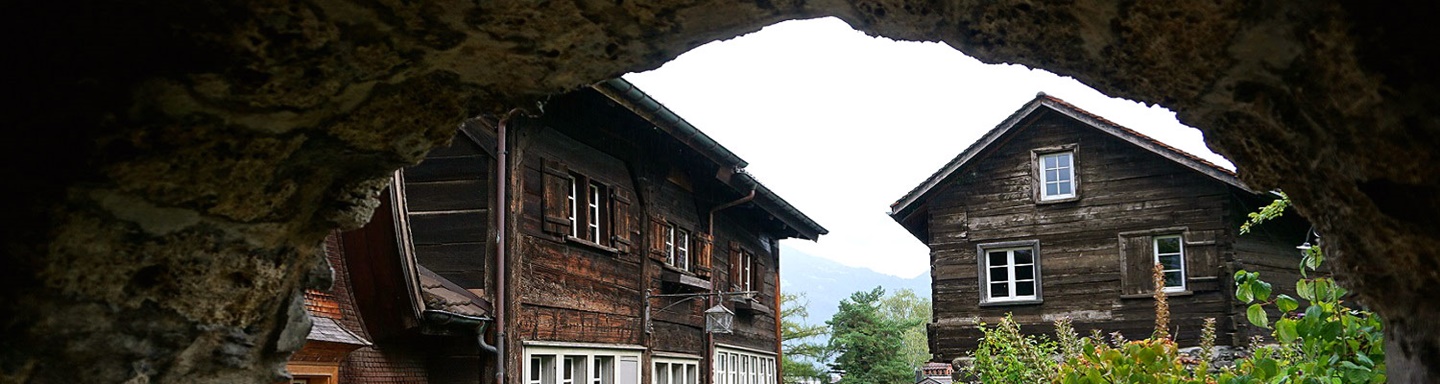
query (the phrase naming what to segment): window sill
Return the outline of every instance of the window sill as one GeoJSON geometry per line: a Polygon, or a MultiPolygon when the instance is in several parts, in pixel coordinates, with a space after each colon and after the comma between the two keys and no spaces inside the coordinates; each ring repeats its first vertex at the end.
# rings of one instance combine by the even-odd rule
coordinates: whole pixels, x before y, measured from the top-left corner
{"type": "Polygon", "coordinates": [[[1036,198],[1036,205],[1049,204],[1064,203],[1077,201],[1081,198],[1077,195],[1075,196],[1060,198],[1046,199],[1039,197],[1036,198]]]}
{"type": "Polygon", "coordinates": [[[775,313],[770,308],[762,304],[757,300],[749,298],[739,297],[732,298],[737,313],[749,315],[762,314],[772,315],[775,313]]]}
{"type": "Polygon", "coordinates": [[[667,265],[662,264],[663,268],[661,272],[661,282],[674,285],[686,290],[697,291],[708,291],[712,289],[712,284],[709,280],[700,278],[692,274],[667,265]]]}
{"type": "Polygon", "coordinates": [[[1038,299],[1017,300],[1007,301],[983,301],[979,303],[979,307],[999,307],[1004,306],[1027,305],[1043,304],[1043,299],[1036,298],[1038,299]]]}
{"type": "MultiPolygon", "coordinates": [[[[1153,298],[1153,293],[1147,293],[1145,294],[1128,294],[1119,296],[1122,299],[1146,299],[1153,298]]],[[[1166,292],[1166,297],[1177,297],[1190,296],[1194,294],[1194,291],[1185,290],[1187,291],[1166,292]]]]}
{"type": "Polygon", "coordinates": [[[618,254],[618,249],[606,246],[584,239],[567,235],[565,237],[566,242],[570,243],[574,243],[610,254],[618,254]]]}

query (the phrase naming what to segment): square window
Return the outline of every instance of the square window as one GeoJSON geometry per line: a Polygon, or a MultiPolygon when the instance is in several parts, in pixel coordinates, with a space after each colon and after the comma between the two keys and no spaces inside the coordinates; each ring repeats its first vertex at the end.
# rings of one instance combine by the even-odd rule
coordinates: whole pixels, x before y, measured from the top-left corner
{"type": "Polygon", "coordinates": [[[1041,201],[1065,199],[1076,197],[1076,189],[1075,170],[1073,164],[1074,151],[1066,151],[1039,155],[1037,164],[1039,180],[1037,186],[1040,190],[1039,197],[1041,201]]]}
{"type": "Polygon", "coordinates": [[[1022,303],[1036,302],[1040,300],[1040,274],[1038,255],[1038,241],[1021,241],[979,245],[979,251],[986,256],[980,260],[980,267],[986,272],[981,277],[982,303],[1003,303],[1007,302],[1022,303]]]}
{"type": "Polygon", "coordinates": [[[672,223],[666,226],[665,242],[666,252],[666,263],[679,269],[688,271],[691,264],[691,233],[688,231],[679,227],[672,223]]]}
{"type": "Polygon", "coordinates": [[[569,228],[569,237],[585,240],[595,244],[607,245],[607,238],[610,232],[610,213],[609,188],[602,184],[577,173],[571,173],[567,181],[566,212],[569,228]]]}

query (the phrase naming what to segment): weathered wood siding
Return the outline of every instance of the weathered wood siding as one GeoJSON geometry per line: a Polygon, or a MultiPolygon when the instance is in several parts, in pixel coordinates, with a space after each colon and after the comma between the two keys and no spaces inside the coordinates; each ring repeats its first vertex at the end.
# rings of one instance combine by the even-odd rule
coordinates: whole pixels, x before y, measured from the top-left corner
{"type": "MultiPolygon", "coordinates": [[[[683,298],[650,298],[652,334],[646,334],[644,318],[645,294],[706,293],[665,283],[662,274],[679,272],[710,283],[715,291],[731,291],[735,284],[729,275],[732,244],[755,255],[754,288],[762,305],[774,308],[778,263],[772,237],[759,231],[760,211],[744,204],[715,214],[708,275],[697,268],[682,271],[665,264],[663,255],[653,251],[653,245],[666,234],[656,224],[666,222],[691,233],[691,263],[698,263],[700,236],[709,229],[709,209],[735,199],[735,191],[714,179],[715,167],[696,167],[702,160],[685,154],[676,142],[661,140],[609,124],[592,124],[579,131],[566,119],[560,118],[526,130],[523,152],[521,210],[517,222],[520,251],[520,307],[515,331],[522,340],[644,345],[651,351],[707,356],[704,311],[722,299],[695,299],[661,310],[683,298]],[[545,231],[545,162],[562,162],[568,171],[589,177],[634,196],[629,210],[612,215],[628,214],[628,228],[616,231],[633,235],[631,249],[625,253],[570,240],[545,231]],[[599,147],[590,145],[599,138],[612,140],[599,147]],[[662,152],[681,156],[656,156],[662,152]]],[[[737,315],[734,334],[716,336],[716,342],[762,350],[776,349],[776,321],[772,311],[737,315]]]]}
{"type": "MultiPolygon", "coordinates": [[[[522,279],[513,283],[520,297],[516,325],[509,331],[524,340],[643,345],[643,294],[640,276],[643,267],[641,257],[634,253],[625,253],[576,241],[544,231],[544,168],[547,161],[561,163],[570,171],[590,178],[611,188],[635,191],[629,171],[621,160],[570,138],[553,129],[540,127],[528,130],[529,137],[522,161],[523,193],[519,196],[524,202],[518,224],[520,229],[515,238],[519,243],[519,273],[522,279]]],[[[639,216],[633,209],[628,212],[612,212],[617,215],[639,216]]]]}
{"type": "Polygon", "coordinates": [[[1222,277],[1227,273],[1221,259],[1233,230],[1228,219],[1231,187],[1109,135],[1048,111],[1032,116],[954,175],[928,202],[935,322],[931,326],[931,350],[941,362],[961,356],[975,347],[980,334],[971,321],[974,317],[991,324],[1011,312],[1028,333],[1051,333],[1054,319],[1070,316],[1082,334],[1093,328],[1141,339],[1153,332],[1153,300],[1147,297],[1124,298],[1120,233],[1182,227],[1185,236],[1189,294],[1170,298],[1172,327],[1182,344],[1196,340],[1204,318],[1213,317],[1220,321],[1221,343],[1230,343],[1234,327],[1228,316],[1231,311],[1222,277]],[[977,271],[977,245],[989,243],[1038,240],[1042,304],[982,305],[977,271]],[[1035,204],[1031,149],[1075,145],[1075,164],[1079,182],[1077,201],[1035,204]]]}
{"type": "Polygon", "coordinates": [[[495,236],[489,227],[493,219],[489,207],[492,201],[493,182],[491,178],[493,158],[474,141],[462,134],[454,138],[450,146],[432,151],[425,160],[402,171],[403,189],[413,249],[417,262],[465,289],[487,289],[488,265],[494,262],[489,241],[495,236]]]}

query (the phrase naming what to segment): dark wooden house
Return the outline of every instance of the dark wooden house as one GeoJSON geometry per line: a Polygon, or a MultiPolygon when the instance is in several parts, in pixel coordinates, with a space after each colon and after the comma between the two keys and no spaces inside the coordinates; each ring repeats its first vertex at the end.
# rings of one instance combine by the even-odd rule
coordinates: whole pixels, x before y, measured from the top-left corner
{"type": "Polygon", "coordinates": [[[1152,267],[1163,263],[1173,333],[1181,344],[1196,342],[1205,318],[1217,318],[1220,345],[1242,342],[1251,335],[1267,333],[1247,326],[1243,308],[1232,298],[1234,270],[1259,271],[1279,289],[1294,286],[1300,253],[1294,248],[1305,240],[1309,224],[1291,214],[1242,236],[1237,230],[1249,213],[1274,200],[1275,195],[1249,189],[1233,173],[1057,99],[1040,94],[891,206],[891,217],[930,247],[934,318],[929,326],[931,351],[939,362],[961,357],[974,348],[980,335],[975,319],[992,324],[1010,312],[1028,333],[1051,333],[1055,319],[1070,318],[1082,333],[1094,328],[1135,338],[1149,337],[1154,327],[1152,267]]]}
{"type": "Polygon", "coordinates": [[[625,80],[616,79],[552,98],[526,112],[474,119],[464,124],[450,146],[432,151],[424,161],[396,172],[386,201],[368,227],[344,234],[345,256],[351,275],[364,274],[369,281],[352,290],[375,349],[395,351],[392,357],[424,368],[426,381],[492,383],[503,373],[505,384],[779,383],[779,239],[817,239],[825,230],[744,171],[745,162],[625,80]],[[733,313],[730,333],[707,332],[706,310],[733,313]],[[497,353],[505,363],[497,368],[497,353]]]}

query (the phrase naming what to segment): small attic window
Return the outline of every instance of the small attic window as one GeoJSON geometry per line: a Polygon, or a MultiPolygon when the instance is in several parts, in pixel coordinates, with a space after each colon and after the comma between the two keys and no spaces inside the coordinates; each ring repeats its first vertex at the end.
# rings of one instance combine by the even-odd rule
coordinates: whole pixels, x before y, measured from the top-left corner
{"type": "Polygon", "coordinates": [[[1058,148],[1046,151],[1038,150],[1032,152],[1034,161],[1033,165],[1036,176],[1036,196],[1038,202],[1054,202],[1074,200],[1078,197],[1079,181],[1075,171],[1075,154],[1074,145],[1063,148],[1058,148]]]}

